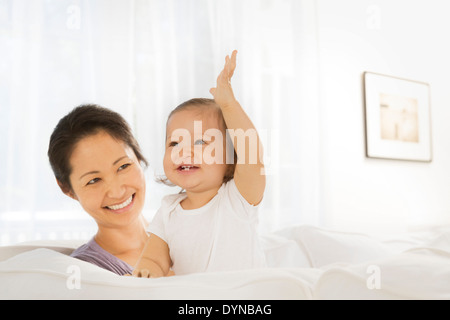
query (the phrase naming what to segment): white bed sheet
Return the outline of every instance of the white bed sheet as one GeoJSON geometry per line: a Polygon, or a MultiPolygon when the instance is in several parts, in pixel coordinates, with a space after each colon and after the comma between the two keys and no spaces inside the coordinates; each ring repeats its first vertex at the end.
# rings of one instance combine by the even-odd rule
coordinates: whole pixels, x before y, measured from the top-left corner
{"type": "Polygon", "coordinates": [[[450,226],[441,226],[397,236],[378,236],[329,230],[310,226],[295,226],[264,236],[263,240],[269,269],[197,274],[156,279],[141,279],[118,276],[88,263],[69,257],[70,252],[83,242],[67,241],[34,242],[11,247],[0,247],[0,299],[98,299],[229,300],[277,300],[344,299],[450,299],[450,226]]]}

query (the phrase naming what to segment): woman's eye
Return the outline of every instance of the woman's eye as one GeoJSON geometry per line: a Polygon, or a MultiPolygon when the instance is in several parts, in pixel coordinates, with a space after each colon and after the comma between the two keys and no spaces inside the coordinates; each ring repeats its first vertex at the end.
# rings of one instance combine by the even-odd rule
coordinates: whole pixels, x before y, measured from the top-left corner
{"type": "Polygon", "coordinates": [[[202,145],[207,143],[204,141],[205,140],[200,139],[198,140],[196,140],[194,144],[195,145],[202,145]]]}
{"type": "Polygon", "coordinates": [[[95,178],[91,180],[86,184],[88,185],[92,185],[96,183],[100,180],[99,178],[95,178]]]}
{"type": "Polygon", "coordinates": [[[120,166],[118,170],[120,171],[125,169],[131,165],[129,164],[125,164],[121,166],[120,166]]]}
{"type": "Polygon", "coordinates": [[[173,142],[175,141],[171,142],[170,141],[169,147],[174,147],[178,145],[178,142],[173,142]]]}

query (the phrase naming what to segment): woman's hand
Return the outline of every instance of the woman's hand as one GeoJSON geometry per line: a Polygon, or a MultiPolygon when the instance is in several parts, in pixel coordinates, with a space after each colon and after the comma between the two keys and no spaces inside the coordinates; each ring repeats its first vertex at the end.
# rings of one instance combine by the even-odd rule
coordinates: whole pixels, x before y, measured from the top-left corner
{"type": "Polygon", "coordinates": [[[236,68],[236,60],[237,52],[235,49],[232,54],[231,58],[227,55],[225,60],[225,64],[224,68],[219,75],[217,79],[217,88],[211,88],[210,92],[213,96],[216,103],[222,108],[226,108],[235,103],[236,101],[231,85],[231,79],[233,75],[236,68]]]}

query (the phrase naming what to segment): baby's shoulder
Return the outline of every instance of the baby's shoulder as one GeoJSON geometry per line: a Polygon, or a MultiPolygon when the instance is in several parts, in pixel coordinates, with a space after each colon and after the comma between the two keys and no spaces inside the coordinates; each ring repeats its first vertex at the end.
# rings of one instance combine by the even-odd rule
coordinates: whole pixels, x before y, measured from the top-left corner
{"type": "Polygon", "coordinates": [[[173,208],[179,204],[185,197],[186,199],[186,194],[184,193],[179,193],[177,194],[173,194],[165,195],[162,200],[161,203],[161,208],[165,209],[166,210],[172,208],[173,208]]]}

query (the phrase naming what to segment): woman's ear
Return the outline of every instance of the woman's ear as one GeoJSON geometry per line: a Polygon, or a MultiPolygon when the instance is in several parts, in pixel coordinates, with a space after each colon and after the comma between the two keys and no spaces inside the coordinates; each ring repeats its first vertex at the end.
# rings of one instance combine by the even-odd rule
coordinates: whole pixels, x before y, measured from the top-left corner
{"type": "Polygon", "coordinates": [[[78,199],[73,191],[66,185],[62,183],[57,179],[56,180],[58,185],[63,193],[69,197],[73,199],[78,201],[78,199]]]}

